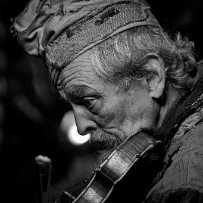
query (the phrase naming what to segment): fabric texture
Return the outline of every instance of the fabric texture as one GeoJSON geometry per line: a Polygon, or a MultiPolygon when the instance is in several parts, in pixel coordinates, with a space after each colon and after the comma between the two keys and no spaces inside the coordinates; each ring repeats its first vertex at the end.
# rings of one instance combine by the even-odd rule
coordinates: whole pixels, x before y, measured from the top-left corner
{"type": "Polygon", "coordinates": [[[151,190],[148,195],[147,202],[160,202],[167,203],[165,202],[182,203],[190,203],[194,202],[198,203],[203,202],[203,121],[203,105],[193,114],[180,126],[179,130],[176,134],[166,155],[165,160],[167,167],[160,173],[162,174],[160,179],[157,183],[151,190]]]}
{"type": "Polygon", "coordinates": [[[164,160],[164,167],[158,174],[154,182],[152,187],[147,196],[145,203],[171,203],[169,202],[178,203],[198,203],[203,202],[203,79],[200,79],[196,86],[194,88],[189,94],[182,98],[173,110],[169,113],[163,126],[160,133],[164,134],[170,138],[167,141],[171,139],[167,148],[164,160]],[[176,120],[171,124],[171,119],[176,120]]]}
{"type": "Polygon", "coordinates": [[[15,18],[13,25],[13,29],[16,34],[19,41],[27,53],[34,55],[45,55],[46,61],[50,71],[54,84],[56,84],[58,76],[61,70],[79,55],[99,43],[127,29],[138,26],[154,26],[160,29],[161,28],[158,22],[151,12],[148,4],[143,0],[59,0],[31,0],[23,12],[19,16],[15,18]]]}

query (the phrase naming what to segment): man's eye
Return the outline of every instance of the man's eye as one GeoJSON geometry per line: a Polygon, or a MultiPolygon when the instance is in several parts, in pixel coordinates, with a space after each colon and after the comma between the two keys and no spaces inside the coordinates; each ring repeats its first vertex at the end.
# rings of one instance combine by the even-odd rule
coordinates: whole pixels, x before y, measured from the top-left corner
{"type": "Polygon", "coordinates": [[[90,109],[94,108],[95,103],[96,99],[94,98],[87,98],[83,99],[83,105],[90,109]]]}

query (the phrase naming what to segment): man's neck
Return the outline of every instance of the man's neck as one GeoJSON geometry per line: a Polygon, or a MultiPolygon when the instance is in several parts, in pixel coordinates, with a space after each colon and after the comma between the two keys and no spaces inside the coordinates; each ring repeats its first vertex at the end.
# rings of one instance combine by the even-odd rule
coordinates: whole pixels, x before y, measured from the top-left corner
{"type": "Polygon", "coordinates": [[[162,127],[161,126],[165,117],[170,110],[177,102],[183,95],[183,92],[180,90],[178,90],[170,85],[168,88],[165,100],[165,102],[161,107],[159,120],[158,125],[158,127],[162,127]]]}

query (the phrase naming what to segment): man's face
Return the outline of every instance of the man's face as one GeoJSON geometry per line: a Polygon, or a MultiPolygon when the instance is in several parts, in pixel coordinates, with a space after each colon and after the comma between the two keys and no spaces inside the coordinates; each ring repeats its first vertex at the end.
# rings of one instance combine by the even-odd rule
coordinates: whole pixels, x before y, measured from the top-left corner
{"type": "Polygon", "coordinates": [[[93,70],[89,58],[89,51],[80,56],[73,62],[64,69],[60,77],[63,82],[63,91],[67,100],[71,103],[74,113],[78,132],[83,135],[90,133],[91,135],[91,141],[104,149],[112,149],[123,141],[127,137],[136,133],[142,128],[150,128],[154,127],[157,111],[152,100],[149,96],[147,84],[145,80],[140,81],[139,85],[135,85],[127,90],[125,91],[119,86],[108,82],[104,82],[93,70]]]}

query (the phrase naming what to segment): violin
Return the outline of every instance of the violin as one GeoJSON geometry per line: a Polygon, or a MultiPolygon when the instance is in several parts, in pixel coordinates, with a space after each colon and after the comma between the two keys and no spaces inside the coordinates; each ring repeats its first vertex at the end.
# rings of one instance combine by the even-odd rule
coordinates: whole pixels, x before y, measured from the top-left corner
{"type": "Polygon", "coordinates": [[[96,169],[93,174],[91,180],[85,188],[79,195],[80,196],[75,197],[66,191],[62,192],[61,196],[57,199],[55,203],[104,203],[109,197],[118,183],[122,180],[134,165],[142,158],[143,158],[159,145],[161,144],[161,141],[157,140],[153,137],[148,134],[148,133],[141,131],[132,136],[128,137],[120,146],[112,152],[108,158],[96,169]]]}

